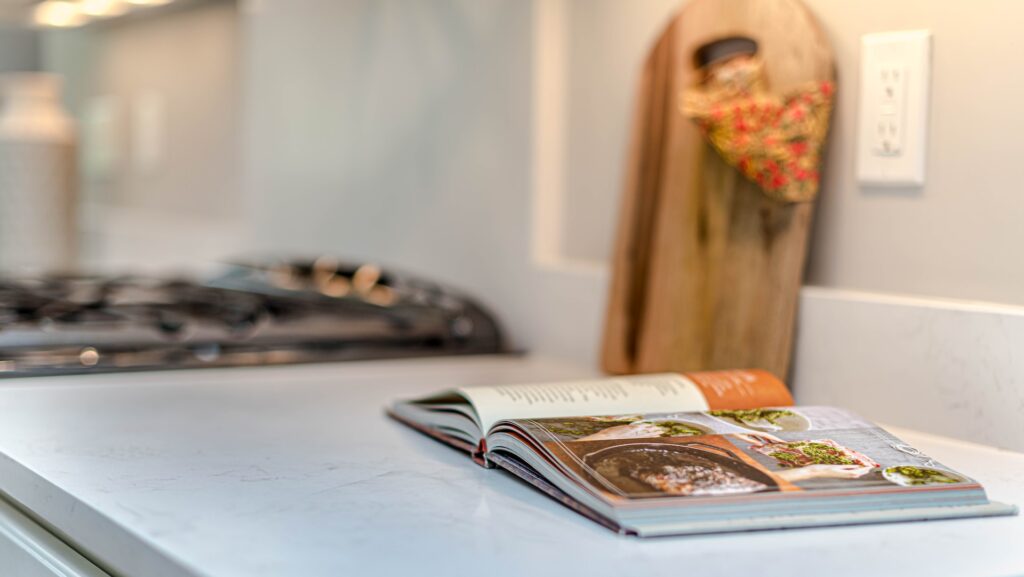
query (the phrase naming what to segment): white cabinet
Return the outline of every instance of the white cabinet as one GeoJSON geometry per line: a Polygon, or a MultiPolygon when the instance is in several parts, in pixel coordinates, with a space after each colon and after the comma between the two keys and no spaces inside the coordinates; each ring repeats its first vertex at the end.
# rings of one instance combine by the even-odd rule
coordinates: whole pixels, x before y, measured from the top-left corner
{"type": "Polygon", "coordinates": [[[4,577],[110,577],[102,571],[34,521],[0,499],[0,574],[4,577]]]}

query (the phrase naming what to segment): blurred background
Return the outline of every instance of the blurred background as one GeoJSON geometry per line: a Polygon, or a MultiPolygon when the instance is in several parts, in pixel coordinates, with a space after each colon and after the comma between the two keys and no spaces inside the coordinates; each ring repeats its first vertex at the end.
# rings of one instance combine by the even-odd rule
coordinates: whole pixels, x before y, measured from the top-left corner
{"type": "MultiPolygon", "coordinates": [[[[596,357],[636,78],[649,44],[680,3],[675,0],[416,0],[82,0],[73,2],[0,0],[0,73],[47,72],[59,79],[60,106],[71,119],[76,139],[75,264],[93,271],[190,268],[244,253],[333,254],[397,267],[465,288],[499,313],[515,345],[590,362],[596,357]]],[[[987,0],[965,5],[921,0],[807,0],[835,47],[840,89],[807,271],[809,285],[1024,305],[1024,267],[1009,266],[1024,238],[1024,204],[1017,195],[1017,136],[1024,127],[1024,84],[1016,80],[1024,4],[1010,0],[987,0]],[[931,28],[935,41],[927,185],[921,187],[874,189],[857,185],[854,170],[858,48],[862,33],[903,28],[931,28]]]]}

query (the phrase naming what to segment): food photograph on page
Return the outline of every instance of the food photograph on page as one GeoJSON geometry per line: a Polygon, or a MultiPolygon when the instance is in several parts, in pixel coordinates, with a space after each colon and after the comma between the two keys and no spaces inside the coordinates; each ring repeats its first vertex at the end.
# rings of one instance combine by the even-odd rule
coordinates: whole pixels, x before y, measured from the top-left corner
{"type": "Polygon", "coordinates": [[[858,490],[974,483],[970,479],[939,464],[878,427],[849,412],[829,407],[788,407],[664,414],[526,420],[527,428],[555,454],[598,489],[614,496],[629,498],[673,496],[718,496],[770,491],[858,490]],[[773,434],[763,432],[766,423],[776,426],[785,419],[796,430],[779,430],[773,434]]]}

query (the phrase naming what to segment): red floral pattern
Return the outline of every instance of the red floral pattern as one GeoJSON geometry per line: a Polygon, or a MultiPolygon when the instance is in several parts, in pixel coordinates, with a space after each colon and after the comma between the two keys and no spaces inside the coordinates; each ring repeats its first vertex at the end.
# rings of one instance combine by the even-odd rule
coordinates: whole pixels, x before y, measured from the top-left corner
{"type": "Polygon", "coordinates": [[[683,112],[693,118],[710,144],[731,165],[737,168],[745,177],[759,185],[769,197],[782,201],[801,202],[813,200],[818,191],[820,154],[827,132],[834,94],[834,83],[826,81],[805,87],[783,98],[765,92],[713,93],[695,87],[684,96],[683,112]]]}

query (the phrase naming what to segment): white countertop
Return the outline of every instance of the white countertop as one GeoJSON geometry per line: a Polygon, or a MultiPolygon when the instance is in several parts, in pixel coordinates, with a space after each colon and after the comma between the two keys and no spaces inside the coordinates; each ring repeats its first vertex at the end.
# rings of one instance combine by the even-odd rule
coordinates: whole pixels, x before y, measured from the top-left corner
{"type": "MultiPolygon", "coordinates": [[[[542,360],[469,358],[92,376],[0,381],[0,488],[110,570],[121,575],[156,577],[176,575],[226,577],[446,574],[457,575],[770,575],[819,574],[826,566],[829,577],[872,574],[993,575],[1024,574],[1024,517],[1012,517],[644,540],[621,537],[572,512],[506,474],[473,465],[466,456],[386,419],[381,409],[393,399],[423,394],[447,385],[565,379],[588,374],[580,368],[542,360]]],[[[981,480],[994,500],[1024,504],[1024,455],[895,429],[896,433],[942,462],[981,480]]]]}

